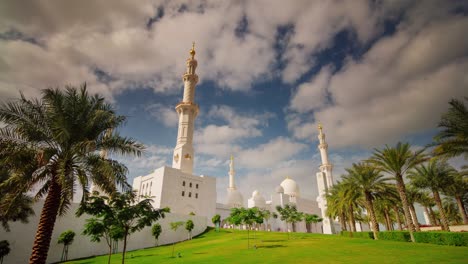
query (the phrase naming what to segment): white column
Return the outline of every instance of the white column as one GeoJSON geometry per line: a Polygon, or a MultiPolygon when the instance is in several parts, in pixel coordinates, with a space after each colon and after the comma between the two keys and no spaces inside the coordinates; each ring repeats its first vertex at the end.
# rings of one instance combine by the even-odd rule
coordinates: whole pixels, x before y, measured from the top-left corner
{"type": "Polygon", "coordinates": [[[229,189],[234,190],[236,189],[234,181],[235,172],[234,167],[234,159],[232,155],[231,156],[230,162],[229,179],[229,189]]]}

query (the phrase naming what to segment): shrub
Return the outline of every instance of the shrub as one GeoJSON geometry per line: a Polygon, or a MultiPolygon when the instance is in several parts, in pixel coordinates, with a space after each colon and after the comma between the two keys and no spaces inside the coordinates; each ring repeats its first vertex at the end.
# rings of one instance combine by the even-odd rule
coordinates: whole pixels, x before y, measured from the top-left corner
{"type": "Polygon", "coordinates": [[[414,235],[415,241],[419,243],[428,243],[442,245],[464,246],[468,246],[468,233],[460,232],[415,232],[414,235]]]}
{"type": "Polygon", "coordinates": [[[341,236],[357,238],[372,239],[374,239],[373,232],[355,232],[345,231],[341,231],[341,236]]]}
{"type": "Polygon", "coordinates": [[[378,235],[379,240],[387,240],[396,241],[407,242],[411,242],[411,240],[410,235],[408,231],[386,231],[384,232],[379,232],[378,235]]]}

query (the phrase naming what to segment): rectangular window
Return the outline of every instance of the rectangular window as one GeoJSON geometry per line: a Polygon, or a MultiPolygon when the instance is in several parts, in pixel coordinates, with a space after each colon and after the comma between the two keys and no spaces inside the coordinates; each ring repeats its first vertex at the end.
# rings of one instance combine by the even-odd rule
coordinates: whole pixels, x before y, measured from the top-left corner
{"type": "Polygon", "coordinates": [[[192,183],[191,184],[190,182],[189,187],[192,188],[192,183]]]}
{"type": "Polygon", "coordinates": [[[198,193],[196,193],[195,196],[195,198],[199,199],[198,198],[198,193]]]}
{"type": "Polygon", "coordinates": [[[185,181],[183,181],[182,186],[185,186],[185,181]]]}
{"type": "Polygon", "coordinates": [[[197,183],[196,185],[196,189],[198,189],[199,185],[197,183]]]}
{"type": "Polygon", "coordinates": [[[186,195],[185,194],[184,190],[183,192],[182,190],[182,196],[186,195]]]}
{"type": "Polygon", "coordinates": [[[190,191],[188,197],[191,197],[191,193],[190,191]]]}

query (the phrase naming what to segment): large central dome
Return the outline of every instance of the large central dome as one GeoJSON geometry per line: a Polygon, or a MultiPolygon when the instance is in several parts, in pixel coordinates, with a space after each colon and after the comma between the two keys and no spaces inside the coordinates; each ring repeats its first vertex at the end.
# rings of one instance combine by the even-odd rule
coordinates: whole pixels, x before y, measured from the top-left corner
{"type": "Polygon", "coordinates": [[[232,207],[243,207],[243,197],[241,193],[236,189],[228,189],[228,193],[227,204],[231,206],[232,207]]]}
{"type": "Polygon", "coordinates": [[[299,187],[298,186],[296,182],[288,177],[279,185],[283,188],[285,194],[289,195],[293,197],[299,197],[300,195],[299,187]]]}

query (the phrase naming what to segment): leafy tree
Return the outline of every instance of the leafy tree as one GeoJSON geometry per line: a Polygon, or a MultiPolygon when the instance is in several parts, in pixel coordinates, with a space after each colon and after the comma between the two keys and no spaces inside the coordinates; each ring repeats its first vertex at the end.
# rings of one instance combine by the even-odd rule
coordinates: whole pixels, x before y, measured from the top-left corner
{"type": "Polygon", "coordinates": [[[9,242],[7,240],[4,240],[0,241],[0,264],[4,263],[3,262],[4,257],[8,255],[10,252],[9,242]]]}
{"type": "Polygon", "coordinates": [[[191,233],[194,227],[194,224],[192,220],[188,220],[185,224],[185,229],[188,231],[189,237],[188,237],[190,241],[192,239],[192,235],[191,233]]]}
{"type": "Polygon", "coordinates": [[[423,164],[415,168],[411,171],[408,174],[412,184],[417,187],[423,189],[428,189],[432,191],[434,198],[436,204],[439,210],[442,222],[442,229],[450,232],[448,220],[444,212],[440,194],[444,187],[451,184],[451,179],[450,174],[457,172],[444,161],[433,158],[426,164],[428,165],[423,164]]]}
{"type": "MultiPolygon", "coordinates": [[[[175,232],[177,232],[178,228],[184,225],[184,222],[183,221],[179,221],[177,222],[172,222],[170,223],[171,227],[171,229],[175,232]]],[[[174,253],[176,241],[173,242],[172,256],[174,259],[174,253]]]]}
{"type": "Polygon", "coordinates": [[[144,199],[138,202],[136,194],[130,191],[123,193],[114,193],[110,198],[107,205],[104,198],[90,199],[90,201],[82,204],[77,213],[79,215],[86,213],[95,216],[101,220],[100,224],[104,224],[110,227],[109,234],[111,239],[116,234],[120,234],[123,239],[122,264],[125,262],[125,256],[128,236],[142,229],[147,226],[151,226],[152,223],[160,218],[164,218],[165,213],[169,212],[169,208],[158,209],[154,209],[151,203],[152,199],[144,199]]]}
{"type": "Polygon", "coordinates": [[[458,224],[462,223],[463,220],[458,211],[457,205],[453,199],[454,198],[449,197],[445,197],[443,200],[443,209],[449,223],[450,224],[458,224]]]}
{"type": "Polygon", "coordinates": [[[327,201],[327,207],[326,216],[332,219],[338,218],[343,231],[347,231],[347,227],[346,223],[348,211],[347,202],[346,192],[347,186],[342,182],[338,181],[336,184],[331,187],[325,197],[327,201]]]}
{"type": "MultiPolygon", "coordinates": [[[[280,218],[281,220],[286,222],[287,224],[291,224],[292,230],[292,232],[295,232],[295,224],[303,220],[304,215],[303,213],[298,211],[296,205],[287,204],[283,207],[279,206],[276,206],[276,209],[281,217],[280,218]]],[[[289,232],[287,232],[288,234],[288,240],[289,238],[289,232]]]]}
{"type": "Polygon", "coordinates": [[[247,247],[249,250],[250,246],[250,229],[251,231],[253,225],[257,223],[263,223],[263,215],[260,210],[256,207],[251,208],[247,209],[242,207],[240,208],[233,208],[231,209],[231,213],[229,218],[231,222],[235,225],[238,225],[243,224],[247,226],[247,233],[248,237],[247,242],[247,247]]]}
{"type": "Polygon", "coordinates": [[[58,244],[63,244],[64,246],[62,252],[61,261],[67,261],[68,259],[68,247],[73,243],[75,235],[75,232],[71,230],[67,230],[60,234],[59,238],[58,239],[58,244]]]}
{"type": "Polygon", "coordinates": [[[420,150],[414,152],[410,150],[411,146],[407,143],[403,143],[399,142],[395,147],[390,147],[386,145],[383,150],[375,149],[373,154],[367,161],[381,171],[393,175],[401,201],[406,221],[412,242],[415,242],[413,233],[415,229],[410,212],[409,205],[407,197],[405,184],[403,178],[407,171],[413,168],[420,163],[426,160],[426,157],[423,153],[424,149],[420,150]]]}
{"type": "Polygon", "coordinates": [[[316,224],[323,221],[324,220],[317,215],[315,214],[304,214],[304,219],[306,223],[306,224],[310,225],[312,222],[314,225],[315,232],[317,232],[317,229],[316,224]]]}
{"type": "Polygon", "coordinates": [[[219,228],[221,221],[221,216],[218,214],[217,213],[214,217],[213,215],[212,222],[215,225],[217,232],[219,232],[219,228]]]}
{"type": "MultiPolygon", "coordinates": [[[[454,157],[459,155],[463,155],[468,159],[468,110],[462,100],[452,99],[449,103],[450,107],[446,113],[442,115],[439,125],[442,129],[434,138],[437,145],[434,151],[436,155],[443,155],[449,157],[454,157]]],[[[465,102],[468,101],[468,97],[465,97],[465,102]]]]}
{"type": "Polygon", "coordinates": [[[151,233],[152,231],[152,236],[155,237],[156,245],[157,247],[158,245],[158,239],[160,235],[162,232],[162,228],[160,224],[157,223],[153,225],[152,228],[151,233]]]}
{"type": "MultiPolygon", "coordinates": [[[[23,153],[30,153],[35,157],[37,164],[33,173],[27,174],[16,171],[10,171],[9,182],[22,184],[16,187],[24,191],[31,191],[38,187],[35,198],[45,197],[29,263],[36,263],[41,264],[46,262],[47,256],[56,219],[58,215],[63,215],[67,210],[71,202],[77,186],[83,190],[83,200],[87,200],[89,184],[93,183],[103,190],[109,193],[115,192],[118,185],[125,190],[131,188],[126,181],[126,167],[118,162],[113,160],[101,157],[99,151],[107,151],[114,153],[140,155],[143,147],[132,139],[122,137],[115,132],[107,133],[124,124],[125,117],[117,115],[109,104],[105,103],[103,97],[89,95],[85,84],[79,89],[68,86],[65,91],[57,89],[50,89],[42,90],[42,99],[28,100],[22,94],[19,100],[8,102],[0,106],[0,121],[7,125],[0,129],[0,143],[9,146],[11,157],[19,156],[23,153]]],[[[25,167],[31,165],[27,159],[23,163],[25,167]]],[[[12,194],[18,191],[11,189],[12,194]]],[[[2,154],[0,158],[5,159],[2,154]]]]}

